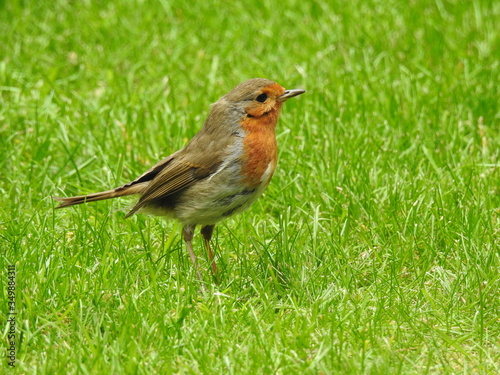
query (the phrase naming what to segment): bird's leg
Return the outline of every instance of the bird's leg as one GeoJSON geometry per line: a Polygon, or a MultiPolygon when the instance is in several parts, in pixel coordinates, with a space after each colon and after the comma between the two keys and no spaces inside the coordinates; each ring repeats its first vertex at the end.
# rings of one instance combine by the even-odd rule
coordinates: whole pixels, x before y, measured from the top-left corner
{"type": "Polygon", "coordinates": [[[214,276],[217,275],[217,267],[216,263],[214,259],[214,255],[212,251],[210,243],[213,232],[215,225],[206,225],[201,228],[201,233],[204,239],[205,247],[207,251],[213,272],[214,276]]]}
{"type": "Polygon", "coordinates": [[[192,241],[194,233],[195,226],[191,225],[187,226],[184,226],[182,232],[183,230],[183,236],[187,246],[191,260],[195,269],[197,276],[200,281],[202,280],[199,270],[197,262],[197,258],[193,250],[192,245],[192,241]]]}

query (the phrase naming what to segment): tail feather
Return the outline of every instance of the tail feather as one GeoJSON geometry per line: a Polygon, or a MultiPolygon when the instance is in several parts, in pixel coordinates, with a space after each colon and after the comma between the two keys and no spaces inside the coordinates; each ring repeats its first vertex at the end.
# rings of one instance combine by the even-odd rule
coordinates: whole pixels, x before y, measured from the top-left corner
{"type": "Polygon", "coordinates": [[[105,191],[91,194],[72,197],[54,197],[52,198],[62,203],[55,208],[58,209],[80,204],[90,202],[104,200],[124,196],[136,194],[140,194],[143,190],[146,184],[135,184],[137,185],[119,187],[112,190],[105,191]]]}

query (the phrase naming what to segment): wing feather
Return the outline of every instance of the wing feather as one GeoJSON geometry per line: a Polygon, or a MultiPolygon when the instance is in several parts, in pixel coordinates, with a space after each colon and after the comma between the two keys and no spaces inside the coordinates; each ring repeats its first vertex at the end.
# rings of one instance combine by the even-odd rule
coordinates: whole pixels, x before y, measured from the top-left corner
{"type": "Polygon", "coordinates": [[[215,162],[208,166],[198,165],[191,163],[173,160],[173,162],[159,173],[154,178],[143,192],[138,202],[129,212],[126,217],[130,216],[146,205],[156,200],[164,198],[176,193],[188,187],[193,183],[199,180],[203,179],[216,172],[222,162],[215,162]]]}

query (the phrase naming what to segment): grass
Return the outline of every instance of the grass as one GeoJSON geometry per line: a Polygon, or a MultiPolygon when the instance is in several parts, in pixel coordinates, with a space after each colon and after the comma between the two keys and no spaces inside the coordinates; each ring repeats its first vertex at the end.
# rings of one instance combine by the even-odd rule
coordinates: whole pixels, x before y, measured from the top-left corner
{"type": "MultiPolygon", "coordinates": [[[[0,2],[0,189],[3,199],[0,220],[2,299],[7,301],[7,264],[17,265],[17,369],[19,373],[56,374],[134,373],[325,374],[492,374],[500,372],[500,166],[499,61],[498,2],[477,0],[308,2],[301,1],[223,2],[61,1],[49,3],[30,1],[0,2]],[[82,194],[117,186],[136,177],[159,159],[182,147],[201,126],[211,104],[241,81],[254,77],[268,77],[289,88],[307,88],[307,94],[286,103],[278,128],[280,163],[270,187],[249,211],[217,226],[214,242],[222,271],[220,284],[210,283],[202,294],[182,241],[178,224],[140,215],[125,220],[123,209],[133,200],[107,201],[54,212],[51,196],[82,194]]],[[[203,255],[203,243],[197,235],[194,250],[203,255]]],[[[7,320],[7,302],[1,304],[2,322],[7,320]]],[[[3,342],[7,345],[7,325],[3,325],[3,342]]],[[[210,267],[202,256],[202,268],[210,267]]]]}

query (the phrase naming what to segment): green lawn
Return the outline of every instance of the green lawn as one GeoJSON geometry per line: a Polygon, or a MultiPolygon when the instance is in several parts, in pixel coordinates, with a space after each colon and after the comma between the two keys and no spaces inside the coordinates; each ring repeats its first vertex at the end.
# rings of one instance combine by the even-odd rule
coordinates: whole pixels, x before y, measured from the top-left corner
{"type": "MultiPolygon", "coordinates": [[[[500,372],[500,66],[500,1],[403,0],[203,2],[175,1],[25,1],[0,1],[0,240],[2,348],[8,346],[7,265],[16,265],[16,368],[20,374],[495,374],[500,372]],[[182,239],[179,224],[141,215],[123,219],[132,199],[99,202],[56,211],[52,196],[68,196],[108,189],[130,181],[163,157],[179,149],[199,130],[212,103],[243,80],[256,77],[272,78],[287,88],[305,88],[309,92],[285,104],[278,127],[279,165],[271,185],[249,211],[219,224],[213,238],[222,274],[218,285],[206,276],[207,288],[202,294],[182,239]]],[[[200,235],[193,242],[203,269],[209,269],[200,235]]],[[[0,374],[9,368],[3,353],[0,374]]]]}

